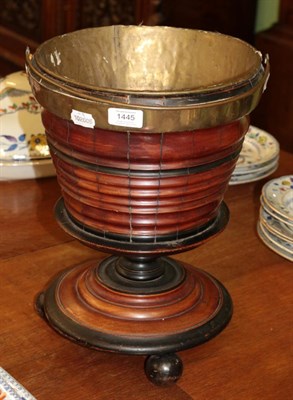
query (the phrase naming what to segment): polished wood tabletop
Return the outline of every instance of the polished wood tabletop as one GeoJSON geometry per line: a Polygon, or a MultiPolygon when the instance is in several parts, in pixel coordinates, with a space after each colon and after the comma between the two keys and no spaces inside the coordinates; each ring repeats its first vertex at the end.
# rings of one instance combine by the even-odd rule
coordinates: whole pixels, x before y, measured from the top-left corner
{"type": "Polygon", "coordinates": [[[178,255],[174,257],[201,268],[215,276],[226,286],[232,297],[234,305],[234,312],[231,322],[223,332],[212,340],[198,347],[179,352],[184,364],[184,374],[174,386],[164,388],[153,386],[144,375],[144,357],[123,355],[92,350],[79,346],[60,336],[42,320],[35,310],[35,300],[38,294],[59,271],[89,259],[99,259],[107,255],[84,246],[63,232],[54,219],[53,208],[60,195],[60,190],[55,177],[34,180],[0,181],[0,271],[1,275],[0,306],[0,366],[10,373],[39,400],[115,400],[166,399],[227,400],[290,400],[293,395],[293,325],[292,300],[293,264],[267,248],[258,237],[256,229],[260,204],[259,199],[262,187],[271,178],[293,173],[293,154],[282,151],[278,170],[270,177],[257,182],[229,187],[224,198],[230,210],[230,221],[225,231],[201,247],[178,255]]]}

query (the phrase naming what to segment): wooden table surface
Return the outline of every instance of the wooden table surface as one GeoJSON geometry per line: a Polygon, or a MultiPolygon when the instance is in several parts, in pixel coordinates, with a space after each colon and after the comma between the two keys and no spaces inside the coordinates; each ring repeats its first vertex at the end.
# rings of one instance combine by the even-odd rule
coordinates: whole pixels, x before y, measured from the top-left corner
{"type": "MultiPolygon", "coordinates": [[[[38,315],[34,308],[35,297],[55,274],[65,268],[88,259],[105,257],[105,254],[87,248],[65,234],[54,219],[53,206],[60,194],[56,178],[21,181],[0,182],[0,270],[1,274],[0,307],[0,365],[16,378],[39,400],[95,400],[151,399],[242,400],[288,400],[293,398],[292,301],[293,264],[270,250],[259,239],[256,232],[261,188],[270,177],[258,182],[230,187],[224,197],[231,213],[229,225],[224,232],[203,246],[175,257],[202,268],[216,277],[227,287],[234,301],[234,315],[228,327],[214,339],[198,347],[180,353],[184,366],[184,374],[175,386],[164,388],[153,386],[145,377],[143,368],[145,357],[121,355],[91,350],[74,344],[55,333],[38,315]]],[[[273,176],[282,176],[293,172],[293,154],[282,152],[279,168],[273,176]]]]}

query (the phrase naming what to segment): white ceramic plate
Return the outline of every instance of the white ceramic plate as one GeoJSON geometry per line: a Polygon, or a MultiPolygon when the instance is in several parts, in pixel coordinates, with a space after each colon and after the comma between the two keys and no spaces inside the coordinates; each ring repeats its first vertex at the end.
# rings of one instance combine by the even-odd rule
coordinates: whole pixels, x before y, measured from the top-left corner
{"type": "Polygon", "coordinates": [[[293,222],[293,175],[287,175],[274,179],[270,181],[265,184],[262,190],[262,195],[265,202],[277,213],[289,221],[293,222]]]}
{"type": "Polygon", "coordinates": [[[21,71],[11,74],[0,80],[0,179],[4,180],[17,179],[27,179],[55,175],[55,170],[52,166],[52,161],[50,157],[49,150],[46,140],[44,129],[41,119],[41,108],[32,95],[31,90],[25,72],[21,71]]]}
{"type": "Polygon", "coordinates": [[[271,169],[274,165],[278,165],[279,161],[279,155],[266,164],[261,166],[261,167],[254,169],[238,169],[236,168],[233,173],[233,175],[239,176],[243,175],[254,174],[259,173],[259,174],[267,171],[271,169]]]}
{"type": "Polygon", "coordinates": [[[275,235],[269,231],[267,229],[260,221],[260,227],[265,236],[272,242],[281,249],[287,252],[293,257],[293,244],[275,235]]]}
{"type": "Polygon", "coordinates": [[[259,173],[258,172],[236,175],[232,174],[231,178],[229,182],[229,185],[236,185],[254,182],[262,179],[272,174],[277,170],[278,166],[278,162],[271,165],[268,167],[270,168],[265,170],[259,173]]]}
{"type": "Polygon", "coordinates": [[[284,240],[285,240],[293,244],[293,231],[288,228],[285,224],[280,221],[276,219],[271,215],[262,207],[260,209],[260,220],[262,224],[268,231],[284,240]]]}
{"type": "Polygon", "coordinates": [[[23,162],[18,161],[5,163],[0,161],[0,181],[7,180],[13,180],[34,179],[47,177],[54,176],[56,173],[54,166],[50,159],[39,160],[35,160],[23,162]]]}
{"type": "Polygon", "coordinates": [[[260,199],[260,201],[261,205],[267,213],[271,215],[274,219],[278,220],[278,221],[286,226],[286,230],[287,229],[293,233],[293,223],[284,217],[283,217],[278,213],[277,213],[270,207],[268,203],[265,202],[263,197],[261,194],[260,199]]]}
{"type": "Polygon", "coordinates": [[[264,243],[268,247],[276,253],[292,262],[293,262],[293,254],[290,252],[283,249],[277,245],[272,241],[264,234],[262,229],[261,226],[262,226],[260,222],[258,222],[257,227],[257,231],[260,238],[264,243]]]}
{"type": "Polygon", "coordinates": [[[279,155],[280,147],[278,142],[272,135],[267,132],[256,127],[251,125],[248,131],[245,136],[242,149],[238,160],[236,166],[236,170],[242,170],[247,171],[257,169],[268,164],[273,160],[279,155]]]}

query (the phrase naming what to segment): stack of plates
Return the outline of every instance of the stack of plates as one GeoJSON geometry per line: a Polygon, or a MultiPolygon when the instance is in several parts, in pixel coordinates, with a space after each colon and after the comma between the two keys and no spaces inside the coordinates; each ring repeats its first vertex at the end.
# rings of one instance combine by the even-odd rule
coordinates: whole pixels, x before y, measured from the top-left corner
{"type": "Polygon", "coordinates": [[[280,255],[293,262],[293,175],[289,176],[285,176],[271,180],[264,185],[260,199],[261,203],[259,220],[257,229],[260,237],[267,246],[280,255]]]}
{"type": "Polygon", "coordinates": [[[250,126],[244,140],[243,147],[230,181],[229,184],[234,185],[247,183],[259,180],[272,174],[278,167],[279,154],[280,150],[278,141],[270,134],[254,126],[250,126]]]}

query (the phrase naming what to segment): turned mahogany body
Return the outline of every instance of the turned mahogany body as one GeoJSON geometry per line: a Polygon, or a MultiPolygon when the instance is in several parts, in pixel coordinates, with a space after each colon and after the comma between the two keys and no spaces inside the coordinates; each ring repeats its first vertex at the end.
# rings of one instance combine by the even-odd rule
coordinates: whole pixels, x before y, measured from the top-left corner
{"type": "Polygon", "coordinates": [[[139,238],[155,242],[162,239],[167,235],[169,240],[188,235],[197,228],[209,222],[216,216],[229,180],[235,166],[248,125],[248,118],[244,117],[230,124],[213,128],[182,132],[154,133],[109,131],[96,128],[92,129],[84,128],[44,111],[43,120],[58,178],[67,211],[77,222],[94,231],[98,236],[107,237],[118,235],[120,240],[128,242],[139,238]]]}

